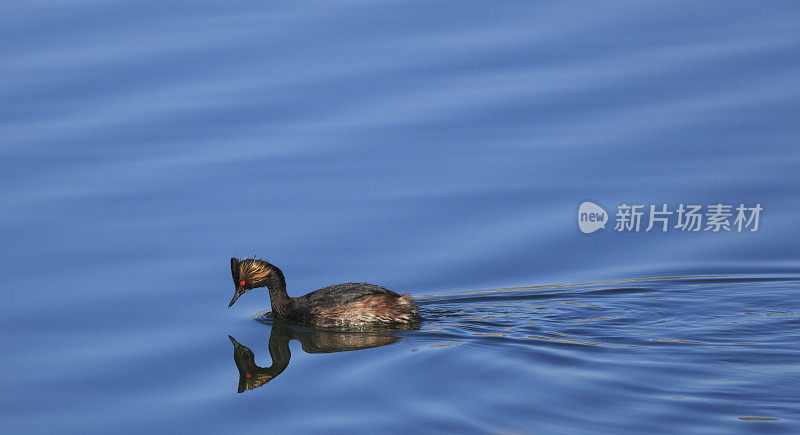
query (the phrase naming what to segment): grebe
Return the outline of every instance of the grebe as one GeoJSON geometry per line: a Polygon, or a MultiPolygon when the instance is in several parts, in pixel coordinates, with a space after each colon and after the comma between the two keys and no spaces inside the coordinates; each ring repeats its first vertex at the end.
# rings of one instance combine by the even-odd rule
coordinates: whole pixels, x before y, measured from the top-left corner
{"type": "Polygon", "coordinates": [[[288,297],[284,275],[279,268],[261,259],[243,259],[231,258],[231,268],[233,280],[235,284],[235,293],[229,305],[229,309],[241,295],[255,288],[266,286],[268,289],[273,317],[290,320],[322,327],[349,327],[405,325],[418,322],[421,318],[418,312],[418,308],[409,295],[402,295],[377,285],[362,283],[348,283],[334,285],[320,289],[299,297],[288,297]]]}
{"type": "Polygon", "coordinates": [[[306,328],[296,329],[287,322],[274,318],[268,342],[268,349],[272,364],[268,367],[261,367],[256,364],[251,349],[237,342],[232,336],[228,336],[234,347],[234,358],[239,374],[238,393],[262,386],[279,375],[288,367],[291,356],[289,341],[295,339],[299,340],[303,351],[310,354],[339,352],[359,350],[383,346],[397,342],[400,338],[389,335],[366,332],[345,332],[333,330],[311,329],[306,328]]]}

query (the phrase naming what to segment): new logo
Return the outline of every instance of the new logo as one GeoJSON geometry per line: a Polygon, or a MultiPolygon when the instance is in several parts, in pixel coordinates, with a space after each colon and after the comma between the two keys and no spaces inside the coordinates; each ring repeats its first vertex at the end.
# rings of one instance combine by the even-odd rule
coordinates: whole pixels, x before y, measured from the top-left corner
{"type": "Polygon", "coordinates": [[[592,233],[600,229],[604,229],[605,225],[608,220],[608,214],[602,207],[592,202],[587,201],[580,204],[578,212],[578,224],[581,231],[586,234],[592,233]]]}

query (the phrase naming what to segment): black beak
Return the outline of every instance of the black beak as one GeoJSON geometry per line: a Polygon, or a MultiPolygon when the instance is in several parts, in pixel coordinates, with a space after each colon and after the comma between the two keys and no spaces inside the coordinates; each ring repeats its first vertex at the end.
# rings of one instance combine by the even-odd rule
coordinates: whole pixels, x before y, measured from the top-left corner
{"type": "Polygon", "coordinates": [[[240,296],[245,293],[245,289],[241,287],[237,287],[235,291],[235,293],[229,304],[229,308],[233,305],[240,296]]]}
{"type": "Polygon", "coordinates": [[[232,336],[228,335],[229,338],[233,345],[236,347],[243,346],[235,340],[232,336]]]}

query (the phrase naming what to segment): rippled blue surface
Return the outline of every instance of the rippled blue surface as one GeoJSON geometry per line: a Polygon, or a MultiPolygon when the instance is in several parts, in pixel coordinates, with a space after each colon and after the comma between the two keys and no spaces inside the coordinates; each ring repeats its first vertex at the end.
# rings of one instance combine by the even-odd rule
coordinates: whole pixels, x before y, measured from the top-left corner
{"type": "Polygon", "coordinates": [[[3,288],[0,429],[5,433],[189,431],[590,433],[595,432],[797,432],[800,428],[800,246],[800,200],[800,105],[800,8],[795,2],[588,2],[580,3],[472,2],[118,2],[5,2],[0,5],[0,184],[3,288]],[[266,292],[254,291],[226,310],[233,291],[227,262],[231,256],[263,256],[284,269],[292,296],[333,283],[365,280],[416,296],[427,319],[419,330],[388,332],[386,345],[343,352],[325,332],[287,329],[291,359],[282,374],[242,395],[229,334],[252,351],[259,366],[271,365],[267,346],[275,326],[250,318],[267,306],[266,292]],[[764,207],[758,232],[644,233],[578,232],[576,207],[588,199],[613,210],[618,204],[759,203],[764,207]]]}

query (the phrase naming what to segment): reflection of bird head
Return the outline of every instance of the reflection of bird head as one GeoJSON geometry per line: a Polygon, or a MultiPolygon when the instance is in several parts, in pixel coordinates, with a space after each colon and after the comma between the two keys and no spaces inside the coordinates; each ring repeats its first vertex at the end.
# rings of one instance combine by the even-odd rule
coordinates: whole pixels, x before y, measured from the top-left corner
{"type": "Polygon", "coordinates": [[[239,383],[237,392],[240,393],[260,386],[268,382],[274,378],[276,374],[266,373],[265,369],[255,364],[253,352],[247,347],[237,342],[231,335],[228,336],[234,347],[234,359],[239,372],[239,383]]]}

